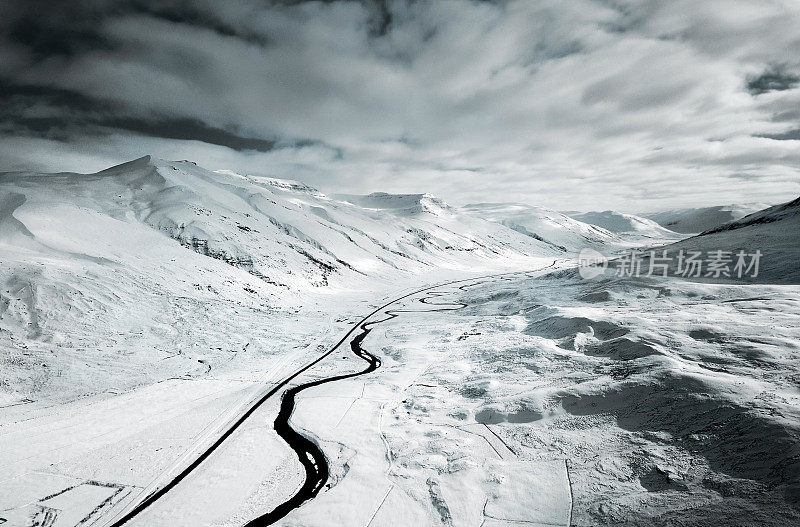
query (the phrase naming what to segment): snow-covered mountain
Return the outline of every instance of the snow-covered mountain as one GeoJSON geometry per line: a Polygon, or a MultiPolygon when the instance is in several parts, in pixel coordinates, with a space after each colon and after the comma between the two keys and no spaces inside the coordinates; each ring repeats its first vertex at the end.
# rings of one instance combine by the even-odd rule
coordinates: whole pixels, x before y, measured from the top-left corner
{"type": "Polygon", "coordinates": [[[690,234],[703,232],[769,207],[769,204],[759,203],[744,204],[670,210],[655,213],[643,214],[641,216],[654,221],[663,227],[678,233],[690,234]]]}
{"type": "MultiPolygon", "coordinates": [[[[7,352],[0,382],[7,392],[23,397],[43,390],[66,399],[90,391],[117,390],[209,368],[221,369],[238,349],[257,354],[281,341],[269,327],[298,310],[330,312],[322,297],[336,293],[372,298],[374,293],[439,280],[448,276],[540,267],[563,253],[559,249],[503,226],[463,213],[428,195],[393,196],[381,194],[337,200],[299,182],[205,170],[188,161],[170,162],[145,157],[93,174],[0,173],[0,344],[7,352]],[[167,357],[172,359],[154,370],[152,362],[167,357]],[[270,336],[253,340],[254,332],[270,336]]],[[[306,317],[328,317],[317,312],[306,317]]]]}
{"type": "Polygon", "coordinates": [[[655,241],[667,242],[682,238],[682,236],[659,226],[652,221],[634,216],[611,211],[570,215],[535,205],[516,203],[479,203],[465,205],[461,210],[503,225],[532,238],[545,242],[553,247],[568,253],[575,253],[585,248],[609,252],[650,244],[655,241]]]}
{"type": "Polygon", "coordinates": [[[641,237],[658,239],[669,238],[676,239],[682,236],[672,231],[661,226],[654,221],[639,216],[608,210],[600,212],[596,211],[583,213],[569,214],[573,219],[600,227],[616,234],[633,234],[641,237]]]}
{"type": "Polygon", "coordinates": [[[598,249],[622,244],[623,240],[620,236],[600,227],[576,220],[562,213],[542,207],[518,203],[480,203],[466,205],[461,209],[478,216],[499,223],[528,236],[545,242],[564,251],[574,252],[586,247],[598,249]]]}
{"type": "MultiPolygon", "coordinates": [[[[330,469],[327,489],[292,513],[296,524],[393,524],[401,516],[414,526],[438,523],[451,511],[454,526],[510,517],[525,524],[604,524],[644,511],[644,523],[664,517],[664,495],[674,496],[666,511],[690,522],[699,508],[715,524],[722,499],[754,512],[742,518],[797,518],[783,496],[798,496],[796,395],[791,380],[797,378],[797,287],[608,276],[593,281],[581,279],[564,255],[585,246],[608,250],[668,243],[678,235],[626,215],[604,214],[617,233],[536,206],[497,204],[455,208],[428,194],[328,196],[300,182],[204,170],[189,162],[167,162],[146,157],[93,174],[0,173],[0,450],[6,481],[0,488],[1,518],[9,525],[108,523],[172,481],[178,483],[131,523],[137,525],[240,525],[271,510],[297,488],[302,469],[295,452],[270,432],[284,390],[258,408],[252,405],[284,378],[313,389],[298,393],[291,421],[319,446],[330,469]],[[353,355],[332,345],[349,331],[350,343],[379,358],[382,367],[363,378],[353,376],[353,355]],[[441,279],[534,268],[540,275],[486,278],[408,296],[412,290],[441,279]],[[352,332],[363,314],[397,296],[406,299],[395,308],[373,311],[368,341],[352,332]],[[200,457],[233,423],[244,423],[212,457],[200,457]],[[593,500],[573,500],[573,488],[594,490],[593,500]],[[422,492],[394,492],[393,477],[422,492]],[[531,488],[546,506],[530,507],[531,488]],[[174,475],[195,465],[190,476],[178,482],[174,475]],[[465,460],[455,469],[440,459],[465,460]]],[[[800,198],[665,248],[763,252],[760,279],[798,283],[800,198]]]]}
{"type": "Polygon", "coordinates": [[[59,216],[92,216],[95,230],[119,229],[119,223],[149,227],[192,250],[245,270],[266,282],[282,287],[325,286],[331,277],[379,276],[386,272],[417,273],[433,266],[460,269],[474,268],[477,261],[491,262],[499,257],[528,257],[558,254],[550,245],[453,209],[433,196],[376,194],[359,197],[350,196],[347,201],[334,200],[301,183],[268,178],[243,176],[229,171],[211,172],[188,162],[165,162],[146,157],[94,174],[61,174],[55,175],[12,173],[2,175],[2,192],[9,197],[3,210],[10,230],[26,231],[29,245],[52,235],[54,222],[63,224],[59,244],[92,243],[59,216]],[[42,215],[27,212],[47,205],[52,221],[42,226],[42,215]]]}
{"type": "Polygon", "coordinates": [[[760,252],[757,277],[750,276],[754,273],[743,273],[744,277],[734,277],[738,281],[743,280],[748,282],[786,284],[800,284],[800,197],[790,202],[770,207],[707,231],[701,234],[664,247],[674,256],[681,252],[695,251],[702,253],[704,258],[716,251],[722,251],[732,259],[731,268],[735,266],[738,252],[744,251],[748,266],[752,258],[748,256],[760,252]]]}

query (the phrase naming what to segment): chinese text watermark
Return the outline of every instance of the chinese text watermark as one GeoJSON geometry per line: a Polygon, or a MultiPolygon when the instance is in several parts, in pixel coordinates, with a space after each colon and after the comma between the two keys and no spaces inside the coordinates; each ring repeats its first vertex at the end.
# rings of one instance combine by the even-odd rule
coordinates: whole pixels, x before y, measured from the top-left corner
{"type": "Polygon", "coordinates": [[[705,251],[684,250],[674,251],[667,250],[639,252],[633,250],[615,259],[609,259],[593,249],[583,249],[578,255],[578,269],[582,278],[590,279],[605,273],[607,269],[613,269],[615,276],[622,277],[677,276],[687,278],[754,278],[758,276],[762,254],[760,250],[749,252],[744,250],[732,251],[721,250],[705,251]]]}

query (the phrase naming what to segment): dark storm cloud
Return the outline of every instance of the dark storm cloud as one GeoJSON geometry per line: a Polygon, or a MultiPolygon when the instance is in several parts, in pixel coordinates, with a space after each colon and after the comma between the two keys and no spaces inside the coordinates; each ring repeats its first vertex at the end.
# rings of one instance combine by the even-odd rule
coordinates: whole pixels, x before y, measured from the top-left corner
{"type": "MultiPolygon", "coordinates": [[[[7,79],[0,79],[0,97],[4,101],[0,113],[0,132],[5,135],[24,134],[64,141],[80,135],[102,135],[124,131],[165,139],[194,140],[227,147],[237,151],[251,150],[261,152],[271,151],[277,143],[274,138],[248,137],[190,116],[169,116],[151,112],[135,112],[135,101],[120,101],[110,97],[97,97],[74,89],[51,85],[13,82],[7,79]]],[[[221,36],[237,38],[249,43],[265,45],[268,40],[267,36],[239,29],[214,16],[205,4],[195,6],[189,1],[95,0],[56,3],[33,0],[26,2],[0,2],[0,28],[3,41],[28,53],[33,64],[49,59],[76,60],[92,52],[121,53],[125,43],[103,29],[106,22],[129,15],[139,15],[193,28],[207,29],[221,36]]],[[[190,54],[174,53],[163,58],[176,71],[199,71],[203,66],[190,54]]]]}
{"type": "Polygon", "coordinates": [[[393,14],[389,6],[390,0],[270,0],[271,5],[291,6],[295,6],[312,2],[320,2],[324,4],[332,4],[337,2],[342,2],[358,4],[364,7],[369,14],[368,19],[369,32],[373,36],[381,36],[386,34],[393,21],[393,14]]]}
{"type": "Polygon", "coordinates": [[[761,75],[748,77],[746,85],[747,91],[752,95],[758,95],[773,91],[782,91],[791,89],[797,86],[800,82],[800,76],[792,73],[788,72],[785,65],[776,65],[768,67],[761,75]]]}
{"type": "Polygon", "coordinates": [[[800,140],[800,129],[795,129],[784,132],[772,134],[757,134],[753,137],[758,137],[781,141],[794,140],[800,140]]]}
{"type": "Polygon", "coordinates": [[[97,123],[102,126],[135,132],[156,137],[184,140],[195,140],[227,147],[237,151],[250,150],[261,152],[268,152],[275,147],[276,141],[255,138],[243,137],[227,130],[210,126],[196,119],[182,118],[164,118],[152,120],[146,120],[141,118],[129,117],[127,118],[110,118],[97,123]]]}
{"type": "MultiPolygon", "coordinates": [[[[250,150],[260,152],[267,152],[275,148],[277,141],[254,138],[243,137],[227,130],[210,126],[198,120],[185,118],[160,118],[146,119],[134,117],[111,117],[101,118],[85,117],[70,119],[62,117],[22,117],[14,121],[14,126],[7,128],[5,133],[19,133],[23,131],[43,137],[48,137],[63,141],[67,141],[79,131],[85,134],[103,135],[113,132],[126,131],[147,136],[169,139],[186,140],[194,140],[225,147],[238,151],[250,150]]],[[[0,120],[0,132],[6,123],[0,120]]]]}
{"type": "Polygon", "coordinates": [[[127,131],[148,136],[182,140],[194,140],[227,147],[239,151],[249,150],[267,152],[275,148],[277,141],[239,135],[232,131],[212,126],[197,119],[160,116],[146,118],[124,115],[128,110],[124,106],[84,95],[73,90],[33,85],[19,85],[0,79],[0,97],[4,102],[0,115],[0,133],[10,135],[23,133],[67,142],[72,135],[83,134],[102,135],[119,131],[127,131]]]}
{"type": "Polygon", "coordinates": [[[536,0],[271,0],[226,2],[215,0],[76,0],[69,2],[0,0],[0,134],[0,169],[86,170],[146,154],[192,160],[213,169],[230,169],[300,180],[335,191],[430,191],[458,201],[526,199],[556,208],[590,208],[601,198],[605,208],[629,206],[628,194],[655,201],[671,194],[688,207],[712,200],[736,201],[738,196],[798,192],[792,134],[785,129],[798,121],[800,66],[791,57],[800,56],[800,4],[782,0],[674,0],[536,0]],[[754,173],[731,186],[730,172],[754,173]]]}
{"type": "Polygon", "coordinates": [[[74,90],[41,85],[23,84],[16,84],[0,77],[0,98],[5,103],[0,111],[0,115],[5,119],[13,118],[13,116],[38,103],[51,107],[85,112],[102,111],[112,112],[113,107],[110,103],[85,95],[74,90]]]}
{"type": "Polygon", "coordinates": [[[7,43],[20,46],[36,60],[41,60],[55,56],[73,56],[97,49],[109,50],[114,48],[114,42],[103,33],[101,27],[102,21],[113,9],[113,2],[82,0],[66,2],[56,2],[41,0],[18,1],[10,0],[0,0],[0,34],[7,43]]]}
{"type": "Polygon", "coordinates": [[[0,28],[9,42],[24,46],[39,60],[54,56],[71,56],[94,50],[114,50],[120,43],[102,32],[103,23],[108,19],[130,15],[144,15],[173,23],[208,29],[222,36],[234,37],[265,46],[269,37],[248,30],[215,16],[212,5],[184,0],[78,0],[66,2],[54,2],[50,0],[35,0],[19,1],[7,0],[0,3],[2,18],[0,28]]]}
{"type": "Polygon", "coordinates": [[[41,20],[35,15],[24,15],[15,21],[8,29],[8,36],[10,41],[27,47],[37,60],[56,55],[64,55],[69,56],[95,49],[102,49],[109,50],[113,48],[113,44],[99,32],[90,27],[79,27],[79,23],[72,27],[59,26],[46,19],[41,20]]]}
{"type": "Polygon", "coordinates": [[[212,12],[198,8],[185,1],[174,2],[137,0],[128,2],[120,6],[115,14],[119,15],[123,11],[147,15],[174,23],[209,29],[223,36],[239,38],[251,43],[266,45],[269,41],[268,36],[241,30],[241,28],[216,18],[212,12]]]}

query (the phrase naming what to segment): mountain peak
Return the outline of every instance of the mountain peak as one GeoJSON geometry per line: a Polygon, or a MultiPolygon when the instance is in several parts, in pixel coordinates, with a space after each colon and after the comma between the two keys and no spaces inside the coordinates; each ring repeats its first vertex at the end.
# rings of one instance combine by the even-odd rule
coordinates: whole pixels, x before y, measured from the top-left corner
{"type": "Polygon", "coordinates": [[[149,167],[155,167],[154,158],[150,155],[144,155],[142,157],[116,165],[110,167],[99,172],[97,174],[113,173],[117,173],[149,167]]]}

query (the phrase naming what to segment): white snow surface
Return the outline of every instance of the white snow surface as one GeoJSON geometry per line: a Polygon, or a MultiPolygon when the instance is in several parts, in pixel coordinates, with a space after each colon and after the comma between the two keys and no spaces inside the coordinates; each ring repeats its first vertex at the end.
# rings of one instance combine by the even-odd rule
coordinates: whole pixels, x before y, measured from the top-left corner
{"type": "Polygon", "coordinates": [[[0,179],[0,282],[5,286],[0,292],[0,343],[5,348],[2,390],[17,395],[67,399],[90,393],[121,390],[211,367],[207,361],[233,357],[246,346],[249,353],[269,339],[256,337],[276,330],[252,325],[250,318],[262,314],[272,326],[285,317],[316,311],[328,318],[332,309],[329,297],[370,298],[377,292],[451,276],[532,267],[561,253],[558,249],[500,225],[455,210],[432,196],[373,195],[362,198],[369,207],[332,199],[303,183],[205,170],[188,161],[172,162],[145,157],[93,174],[1,173],[0,179]],[[159,368],[144,367],[158,357],[159,368]]]}
{"type": "Polygon", "coordinates": [[[619,234],[626,233],[634,233],[644,237],[657,238],[671,238],[678,239],[682,237],[681,235],[663,227],[654,221],[649,219],[634,215],[609,210],[605,211],[599,211],[571,214],[571,218],[587,223],[601,227],[611,232],[619,234]]]}
{"type": "MultiPolygon", "coordinates": [[[[394,307],[397,318],[376,324],[361,345],[383,363],[374,373],[302,391],[290,422],[324,449],[331,475],[319,496],[289,514],[279,525],[484,525],[790,525],[800,523],[800,391],[800,286],[797,200],[746,217],[708,233],[667,245],[681,236],[626,214],[601,213],[612,229],[595,226],[546,209],[519,204],[485,204],[456,208],[429,194],[328,196],[300,182],[205,170],[190,162],[169,162],[146,157],[94,174],[5,173],[0,180],[0,517],[8,527],[103,525],[167,482],[203,451],[269,388],[331,348],[359,318],[381,304],[426,285],[454,279],[469,280],[410,296],[394,307]],[[587,246],[611,252],[642,245],[680,248],[763,250],[762,283],[705,283],[668,278],[578,278],[569,254],[587,246]]],[[[297,457],[272,429],[281,393],[262,406],[193,472],[129,524],[147,526],[241,526],[292,496],[303,476],[297,457]]],[[[353,371],[365,366],[345,345],[292,382],[298,383],[353,371]]]]}
{"type": "MultiPolygon", "coordinates": [[[[516,203],[481,203],[465,205],[462,209],[477,216],[499,223],[528,236],[544,241],[553,246],[570,253],[578,253],[582,248],[603,249],[613,249],[638,245],[643,242],[642,237],[636,232],[617,233],[587,222],[578,220],[559,212],[539,206],[516,203]]],[[[665,234],[668,240],[676,236],[672,233],[663,231],[658,234],[665,234]]]]}

